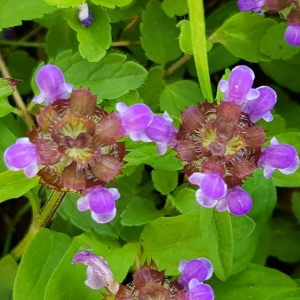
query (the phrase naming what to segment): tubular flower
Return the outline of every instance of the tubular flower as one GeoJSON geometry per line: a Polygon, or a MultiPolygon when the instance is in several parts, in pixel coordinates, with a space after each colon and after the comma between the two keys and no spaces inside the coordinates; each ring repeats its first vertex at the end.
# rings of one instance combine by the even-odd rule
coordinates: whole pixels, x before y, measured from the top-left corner
{"type": "Polygon", "coordinates": [[[249,11],[251,10],[260,14],[262,14],[262,8],[266,5],[266,1],[264,0],[239,0],[237,4],[240,11],[244,12],[249,11]]]}
{"type": "Polygon", "coordinates": [[[83,3],[78,6],[78,19],[81,23],[83,27],[87,27],[91,25],[93,21],[93,16],[91,11],[88,7],[88,5],[87,3],[83,3]]]}
{"type": "Polygon", "coordinates": [[[285,174],[291,174],[297,170],[299,162],[296,150],[290,145],[275,145],[273,141],[271,146],[262,151],[262,147],[265,142],[265,132],[262,127],[253,124],[261,118],[271,122],[272,116],[270,110],[276,102],[276,93],[268,87],[261,87],[256,90],[252,89],[253,75],[246,66],[233,68],[234,75],[230,75],[228,82],[222,81],[219,86],[225,93],[225,97],[219,106],[215,103],[206,103],[200,104],[196,107],[189,107],[182,114],[182,123],[177,134],[177,143],[174,148],[184,165],[183,173],[189,176],[189,182],[199,186],[196,195],[196,199],[201,206],[208,207],[215,207],[220,211],[227,210],[233,214],[240,215],[248,213],[252,206],[251,196],[240,187],[248,175],[252,177],[252,172],[258,167],[264,168],[267,179],[276,168],[285,174]]]}
{"type": "Polygon", "coordinates": [[[36,78],[36,82],[40,90],[40,94],[34,97],[32,101],[39,104],[43,102],[48,105],[59,99],[68,99],[68,93],[72,93],[73,85],[65,82],[64,76],[60,69],[53,65],[49,64],[42,67],[38,72],[36,78]]]}

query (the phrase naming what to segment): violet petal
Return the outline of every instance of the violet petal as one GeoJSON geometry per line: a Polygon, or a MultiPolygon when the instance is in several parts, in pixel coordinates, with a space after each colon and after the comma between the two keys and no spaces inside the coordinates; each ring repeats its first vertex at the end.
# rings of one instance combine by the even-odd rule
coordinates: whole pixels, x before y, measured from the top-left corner
{"type": "Polygon", "coordinates": [[[202,206],[207,208],[211,208],[217,205],[218,201],[219,200],[212,200],[206,197],[200,188],[196,192],[196,201],[202,206]]]}
{"type": "Polygon", "coordinates": [[[83,27],[86,27],[91,25],[93,21],[93,16],[91,11],[88,7],[88,5],[87,3],[83,3],[78,6],[78,19],[82,24],[83,27]]]}
{"type": "Polygon", "coordinates": [[[86,285],[92,289],[101,289],[105,284],[104,280],[97,274],[96,274],[91,266],[88,266],[87,271],[87,279],[85,282],[86,285]]]}
{"type": "Polygon", "coordinates": [[[295,24],[291,24],[290,26],[289,24],[286,30],[284,35],[284,39],[285,39],[287,43],[293,46],[300,46],[300,26],[295,24]]]}
{"type": "Polygon", "coordinates": [[[229,212],[233,214],[238,216],[247,214],[251,209],[252,207],[252,200],[250,195],[240,187],[235,187],[230,189],[229,189],[226,196],[226,200],[228,204],[228,208],[229,212]]]}
{"type": "Polygon", "coordinates": [[[189,285],[189,289],[187,293],[187,296],[188,300],[213,300],[214,298],[214,294],[213,289],[209,285],[198,282],[197,283],[197,279],[192,279],[192,280],[189,285]]]}
{"type": "Polygon", "coordinates": [[[266,1],[264,0],[239,0],[237,4],[240,11],[244,12],[252,10],[253,11],[261,14],[262,12],[262,7],[266,5],[266,1]]]}
{"type": "Polygon", "coordinates": [[[115,201],[110,193],[108,189],[100,187],[94,187],[86,196],[84,196],[88,198],[91,211],[97,214],[104,215],[111,213],[114,210],[115,206],[115,201]]]}
{"type": "Polygon", "coordinates": [[[203,179],[202,179],[200,184],[200,188],[205,196],[210,199],[213,200],[218,200],[224,197],[226,193],[227,187],[222,177],[217,173],[207,173],[203,179]]]}
{"type": "Polygon", "coordinates": [[[111,213],[103,215],[97,214],[93,212],[91,214],[92,217],[96,222],[101,224],[110,222],[116,215],[116,207],[111,213]]]}

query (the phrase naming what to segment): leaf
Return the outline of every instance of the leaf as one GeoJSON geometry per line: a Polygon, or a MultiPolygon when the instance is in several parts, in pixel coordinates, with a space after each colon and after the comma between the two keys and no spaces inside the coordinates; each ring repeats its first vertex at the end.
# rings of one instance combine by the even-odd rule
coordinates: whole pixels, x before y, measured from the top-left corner
{"type": "Polygon", "coordinates": [[[297,288],[289,289],[282,291],[279,292],[269,296],[270,297],[266,297],[265,300],[283,300],[281,299],[288,300],[300,300],[300,291],[299,287],[297,288]]]}
{"type": "Polygon", "coordinates": [[[152,178],[154,185],[154,186],[161,194],[166,195],[167,195],[177,187],[178,183],[178,173],[175,171],[155,170],[154,169],[151,173],[152,178]]]}
{"type": "Polygon", "coordinates": [[[178,16],[183,16],[187,14],[188,13],[188,9],[187,0],[164,0],[162,4],[162,8],[166,14],[167,15],[171,18],[175,17],[175,15],[178,16]]]}
{"type": "Polygon", "coordinates": [[[172,200],[173,203],[176,207],[181,213],[190,213],[194,212],[199,211],[201,210],[201,206],[199,204],[196,200],[196,196],[195,195],[196,191],[193,189],[185,187],[186,188],[181,189],[174,197],[172,200]]]}
{"type": "Polygon", "coordinates": [[[0,78],[0,98],[4,98],[8,96],[13,94],[14,92],[14,90],[12,86],[9,81],[10,80],[3,79],[5,78],[0,78]]]}
{"type": "Polygon", "coordinates": [[[202,235],[203,239],[203,243],[208,251],[208,257],[211,261],[214,267],[214,272],[216,276],[222,280],[226,280],[229,276],[231,272],[233,260],[233,237],[230,213],[226,212],[221,213],[213,209],[208,209],[201,206],[200,213],[200,228],[202,235]]]}
{"type": "Polygon", "coordinates": [[[78,20],[78,14],[77,9],[68,9],[64,16],[71,28],[77,32],[77,38],[79,42],[79,50],[83,58],[84,58],[91,62],[97,62],[101,59],[106,55],[106,51],[110,46],[112,41],[111,32],[111,27],[109,23],[109,19],[104,10],[101,6],[91,5],[89,7],[93,13],[93,22],[90,26],[84,27],[82,25],[78,20]]]}
{"type": "Polygon", "coordinates": [[[162,110],[165,110],[172,116],[180,117],[180,111],[184,111],[185,108],[190,106],[195,105],[204,101],[201,91],[198,84],[192,81],[188,80],[180,80],[165,86],[165,88],[160,97],[160,105],[162,110]]]}
{"type": "Polygon", "coordinates": [[[15,278],[17,273],[18,265],[14,259],[9,255],[8,255],[1,258],[0,263],[0,271],[1,269],[0,276],[0,299],[12,299],[13,289],[15,278]]]}
{"type": "Polygon", "coordinates": [[[174,217],[160,218],[146,225],[141,236],[141,242],[144,250],[143,259],[151,257],[155,260],[159,270],[166,269],[166,275],[172,275],[179,274],[178,267],[180,261],[184,259],[187,260],[206,256],[205,246],[203,245],[202,234],[199,227],[199,213],[198,212],[191,214],[186,214],[174,217]]]}
{"type": "Polygon", "coordinates": [[[193,55],[193,47],[191,39],[191,35],[190,22],[187,20],[181,20],[177,25],[180,29],[179,42],[180,48],[183,53],[193,55]]]}
{"type": "Polygon", "coordinates": [[[40,0],[25,0],[21,1],[7,0],[0,0],[0,8],[1,6],[0,15],[0,32],[4,28],[15,27],[13,26],[21,25],[22,21],[35,19],[36,18],[42,18],[46,14],[53,13],[56,9],[48,5],[40,0]]]}
{"type": "Polygon", "coordinates": [[[14,299],[22,300],[31,299],[42,299],[49,279],[59,262],[62,258],[71,243],[71,238],[64,234],[52,231],[48,229],[41,229],[26,250],[22,258],[16,278],[14,292],[14,299]]]}
{"type": "Polygon", "coordinates": [[[0,98],[0,117],[2,117],[14,111],[16,109],[13,107],[9,104],[7,99],[5,98],[0,98]]]}
{"type": "Polygon", "coordinates": [[[49,62],[56,65],[61,69],[65,76],[67,81],[75,85],[75,87],[80,87],[89,88],[93,94],[98,94],[98,98],[110,99],[114,99],[123,95],[129,92],[129,90],[134,90],[140,87],[147,77],[147,72],[143,67],[136,63],[131,61],[126,61],[126,56],[121,54],[114,53],[106,55],[103,59],[96,63],[90,63],[82,58],[78,52],[73,57],[71,51],[65,51],[49,62]]]}
{"type": "Polygon", "coordinates": [[[236,56],[251,62],[268,61],[271,59],[260,51],[261,44],[261,40],[271,27],[275,26],[277,24],[275,21],[258,14],[250,12],[245,13],[238,13],[234,15],[229,19],[225,21],[223,25],[218,29],[215,32],[209,39],[212,43],[220,43],[231,53],[236,56]]]}
{"type": "Polygon", "coordinates": [[[214,291],[216,299],[228,300],[239,299],[247,299],[264,300],[274,294],[286,290],[296,287],[296,283],[288,276],[276,270],[253,264],[249,264],[243,271],[231,277],[225,282],[212,278],[209,282],[214,291]]]}
{"type": "Polygon", "coordinates": [[[119,7],[123,7],[128,5],[133,1],[131,0],[92,0],[92,2],[98,5],[99,5],[110,8],[115,8],[117,6],[119,7]]]}
{"type": "Polygon", "coordinates": [[[40,177],[36,176],[32,178],[27,178],[24,173],[23,170],[17,171],[7,170],[7,171],[0,174],[0,183],[1,181],[0,190],[0,202],[2,202],[9,199],[17,198],[21,196],[34,187],[39,184],[39,178],[40,177]]]}
{"type": "Polygon", "coordinates": [[[299,52],[299,48],[291,45],[286,42],[284,38],[284,34],[287,26],[286,23],[281,23],[274,26],[269,29],[267,34],[263,37],[261,47],[261,52],[266,55],[272,58],[273,59],[281,59],[285,60],[290,58],[299,52]]]}
{"type": "Polygon", "coordinates": [[[141,40],[142,46],[145,51],[148,58],[154,62],[160,64],[164,67],[167,63],[176,59],[181,55],[181,53],[177,39],[179,35],[179,31],[176,27],[176,20],[171,18],[167,17],[161,7],[161,3],[157,0],[151,0],[146,7],[146,9],[142,15],[141,33],[142,35],[141,40]]]}
{"type": "Polygon", "coordinates": [[[157,210],[153,202],[153,201],[137,196],[136,196],[132,198],[132,202],[128,205],[121,215],[121,221],[122,225],[129,226],[139,226],[150,222],[164,215],[161,212],[157,210]]]}
{"type": "Polygon", "coordinates": [[[57,6],[59,8],[63,8],[76,7],[82,3],[82,0],[43,0],[48,4],[53,6],[57,6]]]}

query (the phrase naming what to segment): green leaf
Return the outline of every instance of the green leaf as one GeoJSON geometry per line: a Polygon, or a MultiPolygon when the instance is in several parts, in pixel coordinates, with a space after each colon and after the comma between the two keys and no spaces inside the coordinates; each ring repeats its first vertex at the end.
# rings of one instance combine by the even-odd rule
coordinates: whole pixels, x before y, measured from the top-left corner
{"type": "Polygon", "coordinates": [[[43,0],[48,4],[53,6],[57,6],[59,8],[63,8],[76,7],[83,2],[81,1],[83,0],[43,0]]]}
{"type": "Polygon", "coordinates": [[[294,214],[297,219],[299,224],[300,224],[300,193],[296,191],[294,191],[292,195],[292,200],[291,198],[292,204],[292,206],[294,214]]]}
{"type": "Polygon", "coordinates": [[[1,269],[0,276],[0,299],[14,299],[12,298],[14,282],[17,273],[18,265],[14,259],[9,255],[8,255],[1,258],[0,263],[0,271],[1,269]]]}
{"type": "Polygon", "coordinates": [[[268,61],[271,59],[260,51],[261,44],[261,40],[271,27],[275,26],[277,24],[275,21],[258,14],[250,12],[246,13],[237,13],[227,20],[224,23],[209,39],[212,43],[221,43],[229,52],[238,57],[251,62],[268,61]]]}
{"type": "Polygon", "coordinates": [[[136,63],[131,61],[126,61],[126,56],[124,55],[115,53],[109,54],[97,63],[91,63],[81,58],[80,54],[78,53],[73,56],[71,51],[65,51],[49,62],[56,65],[61,69],[65,76],[67,81],[75,85],[75,87],[80,87],[89,88],[91,92],[97,94],[99,98],[110,99],[114,99],[122,96],[129,92],[129,90],[134,90],[140,87],[147,77],[147,72],[143,67],[136,63]]]}
{"type": "Polygon", "coordinates": [[[15,108],[11,106],[6,98],[0,98],[0,117],[2,117],[14,111],[15,109],[15,108]]]}
{"type": "Polygon", "coordinates": [[[221,213],[213,209],[208,209],[201,206],[200,213],[200,227],[203,239],[203,243],[207,249],[209,258],[214,266],[214,272],[216,276],[222,280],[226,280],[229,276],[231,272],[233,260],[233,237],[230,213],[226,212],[221,213]]]}
{"type": "Polygon", "coordinates": [[[191,35],[190,22],[187,20],[181,20],[176,26],[180,28],[179,43],[181,51],[187,54],[193,55],[193,47],[191,39],[191,35]]]}
{"type": "Polygon", "coordinates": [[[150,200],[138,196],[134,196],[136,197],[133,197],[131,201],[132,201],[123,212],[121,215],[121,221],[122,225],[129,226],[139,226],[150,222],[164,215],[161,212],[157,210],[153,202],[150,200]]]}
{"type": "Polygon", "coordinates": [[[193,105],[197,105],[199,103],[203,103],[204,99],[198,84],[192,81],[188,80],[180,80],[165,86],[165,88],[160,97],[160,105],[162,110],[165,110],[172,116],[180,117],[180,111],[184,111],[185,108],[193,105]]]}
{"type": "Polygon", "coordinates": [[[58,212],[62,218],[66,220],[70,220],[72,224],[85,231],[90,232],[94,231],[101,236],[105,236],[114,238],[118,238],[118,234],[116,232],[109,223],[107,224],[101,224],[101,226],[97,223],[91,218],[91,212],[90,210],[82,212],[78,211],[76,202],[79,198],[79,195],[72,193],[68,193],[65,199],[60,207],[58,212]]]}
{"type": "Polygon", "coordinates": [[[39,181],[39,177],[37,176],[36,176],[32,178],[27,178],[24,173],[23,170],[17,171],[8,170],[5,172],[0,174],[0,183],[1,181],[0,190],[0,202],[2,202],[9,199],[17,198],[21,196],[28,191],[37,185],[38,185],[39,181]]]}
{"type": "Polygon", "coordinates": [[[154,169],[151,173],[152,179],[154,183],[154,187],[163,195],[167,195],[177,187],[178,181],[178,173],[175,171],[155,170],[154,169]]]}
{"type": "Polygon", "coordinates": [[[3,98],[13,94],[14,93],[14,89],[13,88],[9,82],[9,81],[2,78],[0,78],[0,98],[3,98]]]}
{"type": "Polygon", "coordinates": [[[274,269],[272,269],[253,264],[249,264],[245,270],[235,275],[230,277],[227,281],[223,282],[213,278],[208,282],[212,287],[214,291],[216,299],[228,300],[239,299],[247,299],[264,300],[274,294],[296,287],[296,283],[288,276],[274,269]]]}
{"type": "Polygon", "coordinates": [[[84,27],[82,25],[78,20],[78,14],[77,9],[68,9],[64,16],[65,16],[69,25],[73,29],[77,32],[77,38],[79,42],[79,50],[83,58],[84,58],[91,62],[97,62],[101,59],[106,55],[106,51],[110,46],[112,41],[111,32],[111,27],[109,23],[109,19],[104,10],[101,6],[91,5],[89,7],[93,13],[93,22],[90,26],[84,27]]]}
{"type": "Polygon", "coordinates": [[[273,115],[274,118],[272,122],[266,122],[262,120],[257,123],[258,127],[260,124],[266,132],[266,138],[270,139],[279,134],[286,132],[285,119],[278,115],[273,115]]]}
{"type": "Polygon", "coordinates": [[[57,20],[51,25],[48,32],[46,36],[46,47],[47,53],[50,57],[54,57],[58,55],[59,53],[68,49],[70,49],[74,52],[78,52],[78,42],[76,37],[76,33],[70,27],[64,19],[60,18],[57,20]]]}
{"type": "Polygon", "coordinates": [[[289,44],[285,41],[284,36],[285,31],[287,26],[286,23],[281,23],[274,26],[269,29],[267,34],[263,37],[261,47],[261,52],[266,55],[272,58],[273,59],[281,59],[285,60],[290,58],[299,52],[299,47],[296,47],[289,44]]]}
{"type": "Polygon", "coordinates": [[[190,213],[194,212],[199,211],[201,210],[201,206],[199,204],[196,200],[196,196],[195,195],[196,191],[193,189],[186,187],[182,189],[173,197],[172,201],[173,203],[176,207],[181,213],[190,213]]]}
{"type": "Polygon", "coordinates": [[[128,162],[122,169],[126,168],[133,165],[147,164],[158,170],[158,169],[167,171],[182,170],[182,164],[180,160],[174,157],[177,155],[175,151],[168,149],[165,155],[161,156],[157,154],[156,144],[150,143],[146,144],[141,142],[127,142],[126,147],[127,151],[131,151],[125,156],[124,160],[128,162]]]}
{"type": "Polygon", "coordinates": [[[146,53],[146,56],[152,61],[162,65],[164,67],[167,63],[176,59],[181,55],[181,53],[177,39],[179,35],[179,31],[176,27],[176,19],[167,17],[161,7],[161,3],[157,0],[151,0],[146,7],[146,9],[142,15],[141,33],[142,35],[141,40],[142,46],[146,53]]]}
{"type": "Polygon", "coordinates": [[[176,16],[183,16],[187,14],[188,13],[188,9],[187,0],[164,0],[162,4],[162,8],[166,14],[167,15],[171,18],[175,17],[176,16]]]}
{"type": "Polygon", "coordinates": [[[48,5],[40,0],[24,0],[20,1],[8,0],[0,0],[0,8],[1,6],[0,15],[0,32],[4,28],[15,27],[13,26],[21,25],[22,21],[35,19],[36,18],[42,18],[46,14],[53,13],[56,9],[48,5]]]}
{"type": "Polygon", "coordinates": [[[261,62],[259,65],[262,70],[266,75],[272,79],[278,84],[291,90],[297,93],[300,93],[300,84],[299,86],[300,78],[300,72],[298,72],[300,65],[300,52],[290,59],[286,60],[274,60],[270,62],[266,63],[261,62]]]}
{"type": "Polygon", "coordinates": [[[144,229],[141,236],[141,242],[144,250],[143,255],[143,260],[152,257],[155,261],[159,270],[166,269],[166,275],[172,275],[179,274],[178,269],[179,262],[184,259],[187,260],[202,257],[208,255],[203,244],[202,235],[199,226],[199,212],[191,214],[186,214],[174,217],[160,218],[147,225],[144,229]]]}
{"type": "Polygon", "coordinates": [[[299,286],[298,288],[288,289],[269,296],[270,297],[266,297],[265,300],[300,300],[300,291],[299,286]]]}
{"type": "Polygon", "coordinates": [[[71,243],[71,238],[67,235],[46,229],[42,229],[37,234],[33,241],[29,245],[22,258],[18,271],[15,283],[14,294],[14,299],[22,300],[33,299],[43,299],[43,296],[50,277],[71,243]]]}
{"type": "Polygon", "coordinates": [[[92,2],[98,5],[99,5],[110,8],[115,8],[116,6],[119,7],[123,7],[128,5],[133,1],[131,0],[92,0],[92,2]]]}
{"type": "Polygon", "coordinates": [[[163,69],[159,66],[155,66],[149,70],[149,73],[144,85],[141,86],[138,91],[145,104],[147,104],[153,111],[157,111],[159,107],[159,102],[160,96],[163,90],[165,83],[163,79],[163,75],[164,75],[163,69]]]}

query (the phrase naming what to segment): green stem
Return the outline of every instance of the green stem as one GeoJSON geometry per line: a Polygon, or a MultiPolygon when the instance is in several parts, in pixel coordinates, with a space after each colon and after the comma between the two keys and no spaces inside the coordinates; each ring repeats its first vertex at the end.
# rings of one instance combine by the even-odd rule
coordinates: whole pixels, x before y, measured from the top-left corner
{"type": "Polygon", "coordinates": [[[34,238],[41,228],[48,227],[46,226],[50,223],[58,209],[64,198],[66,194],[61,192],[53,191],[50,196],[40,213],[36,215],[30,227],[28,232],[20,243],[11,251],[11,255],[17,260],[21,258],[23,254],[26,250],[28,246],[34,238]]]}
{"type": "Polygon", "coordinates": [[[195,62],[198,78],[202,91],[203,95],[209,102],[213,102],[213,98],[210,79],[208,63],[207,56],[206,39],[205,18],[204,11],[203,0],[188,0],[189,12],[189,16],[190,22],[192,43],[195,62]]]}
{"type": "Polygon", "coordinates": [[[45,47],[46,45],[46,43],[34,42],[28,42],[16,41],[0,40],[0,45],[4,45],[18,47],[45,47]]]}

